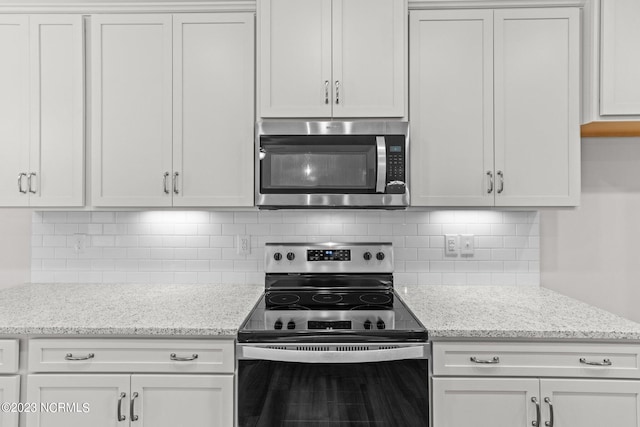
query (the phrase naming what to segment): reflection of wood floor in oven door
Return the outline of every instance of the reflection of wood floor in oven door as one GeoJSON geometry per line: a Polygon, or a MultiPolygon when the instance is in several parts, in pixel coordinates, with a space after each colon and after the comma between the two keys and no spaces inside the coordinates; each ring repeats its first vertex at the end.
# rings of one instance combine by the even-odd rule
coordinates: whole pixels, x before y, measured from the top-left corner
{"type": "Polygon", "coordinates": [[[266,427],[292,427],[297,426],[306,427],[387,426],[426,427],[428,423],[428,399],[426,365],[425,361],[413,360],[409,361],[354,364],[313,364],[270,362],[256,362],[250,369],[244,370],[239,382],[239,389],[247,395],[240,396],[239,414],[241,427],[253,426],[266,427]],[[255,412],[249,414],[242,411],[255,412]]]}

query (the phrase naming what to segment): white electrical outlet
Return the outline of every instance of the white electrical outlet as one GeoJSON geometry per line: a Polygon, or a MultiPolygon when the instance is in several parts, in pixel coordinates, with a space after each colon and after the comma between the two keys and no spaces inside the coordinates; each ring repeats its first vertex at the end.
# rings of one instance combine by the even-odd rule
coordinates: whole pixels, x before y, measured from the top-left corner
{"type": "Polygon", "coordinates": [[[459,240],[459,236],[452,234],[445,234],[445,247],[444,251],[446,256],[458,256],[459,240]]]}
{"type": "Polygon", "coordinates": [[[86,247],[86,241],[87,235],[85,234],[74,234],[74,249],[76,254],[78,254],[83,253],[86,247]]]}
{"type": "Polygon", "coordinates": [[[474,234],[461,234],[460,237],[460,254],[464,256],[472,256],[474,253],[474,234]]]}
{"type": "Polygon", "coordinates": [[[250,254],[251,250],[251,246],[250,235],[237,235],[237,254],[243,255],[247,255],[250,254]]]}

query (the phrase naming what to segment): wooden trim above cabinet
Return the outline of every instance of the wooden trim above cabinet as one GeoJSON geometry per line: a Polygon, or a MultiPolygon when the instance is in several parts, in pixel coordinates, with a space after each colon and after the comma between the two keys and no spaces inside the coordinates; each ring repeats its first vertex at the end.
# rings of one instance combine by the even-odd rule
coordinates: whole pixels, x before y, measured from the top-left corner
{"type": "Polygon", "coordinates": [[[640,121],[599,121],[597,122],[591,122],[581,126],[581,137],[631,137],[640,136],[640,121]]]}
{"type": "Polygon", "coordinates": [[[82,13],[86,14],[95,13],[185,13],[214,12],[256,12],[256,0],[131,0],[121,1],[99,0],[47,0],[35,1],[13,0],[0,0],[0,13],[82,13]]]}

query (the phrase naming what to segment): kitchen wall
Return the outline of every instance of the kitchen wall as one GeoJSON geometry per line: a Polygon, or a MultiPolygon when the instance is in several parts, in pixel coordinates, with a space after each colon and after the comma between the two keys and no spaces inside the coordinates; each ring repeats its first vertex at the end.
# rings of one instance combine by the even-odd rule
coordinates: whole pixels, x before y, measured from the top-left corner
{"type": "Polygon", "coordinates": [[[578,209],[560,210],[545,210],[541,212],[541,282],[543,286],[584,301],[640,323],[640,138],[585,138],[582,142],[582,186],[581,205],[578,209]]]}
{"type": "Polygon", "coordinates": [[[23,209],[0,209],[0,288],[8,287],[30,281],[30,248],[31,224],[31,211],[23,209]]]}
{"type": "Polygon", "coordinates": [[[293,241],[392,241],[395,249],[397,284],[416,284],[539,285],[539,214],[535,212],[468,211],[360,211],[259,211],[188,212],[170,211],[121,212],[35,212],[33,216],[31,281],[36,282],[86,282],[97,283],[120,282],[155,283],[263,283],[263,247],[266,242],[293,241]],[[444,233],[475,235],[475,254],[471,257],[444,257],[444,233]],[[239,255],[236,249],[236,235],[251,235],[251,254],[239,255]]]}

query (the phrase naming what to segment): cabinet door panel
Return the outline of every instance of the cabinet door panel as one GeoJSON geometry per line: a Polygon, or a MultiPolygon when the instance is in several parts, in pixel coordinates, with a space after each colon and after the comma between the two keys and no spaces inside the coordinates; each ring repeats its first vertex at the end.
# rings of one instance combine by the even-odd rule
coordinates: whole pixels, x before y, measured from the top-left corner
{"type": "Polygon", "coordinates": [[[201,375],[133,375],[131,381],[131,392],[139,395],[134,405],[134,414],[139,415],[140,427],[173,427],[178,426],[201,427],[233,427],[233,400],[234,396],[232,375],[213,375],[209,376],[201,375]]]}
{"type": "Polygon", "coordinates": [[[174,107],[173,170],[179,173],[177,185],[178,193],[173,195],[173,206],[253,206],[253,136],[254,118],[253,114],[254,48],[253,14],[180,14],[174,16],[174,107]]]}
{"type": "Polygon", "coordinates": [[[32,178],[34,193],[30,195],[30,206],[83,206],[84,143],[83,80],[83,32],[82,17],[78,15],[32,15],[30,19],[31,67],[31,164],[30,171],[37,174],[32,178]]]}
{"type": "Polygon", "coordinates": [[[546,9],[495,10],[495,174],[503,173],[504,185],[498,181],[495,202],[497,206],[577,205],[580,196],[579,63],[579,9],[546,9]]]}
{"type": "MultiPolygon", "coordinates": [[[[600,427],[604,426],[627,427],[640,427],[640,381],[608,380],[546,380],[540,380],[541,399],[549,398],[553,407],[555,427],[600,427]]],[[[543,420],[550,420],[549,404],[543,403],[543,420]]]]}
{"type": "MultiPolygon", "coordinates": [[[[18,186],[18,178],[20,173],[27,173],[29,168],[29,117],[28,100],[29,92],[28,35],[28,17],[24,15],[0,15],[0,55],[2,62],[0,70],[0,206],[27,206],[29,201],[28,195],[19,191],[18,186]]],[[[26,190],[26,178],[23,183],[26,190]]]]}
{"type": "Polygon", "coordinates": [[[411,13],[411,89],[411,168],[412,206],[493,206],[493,192],[489,193],[490,179],[486,172],[493,172],[493,65],[492,61],[493,39],[493,11],[415,11],[411,13]]]}
{"type": "Polygon", "coordinates": [[[333,117],[401,117],[405,115],[406,47],[406,5],[404,1],[396,0],[333,0],[333,88],[334,94],[333,117]]]}
{"type": "Polygon", "coordinates": [[[536,408],[531,399],[538,396],[538,389],[539,383],[537,379],[487,379],[465,378],[434,378],[432,395],[433,401],[433,425],[439,427],[466,427],[470,426],[485,427],[500,427],[531,426],[536,419],[536,408]]]}
{"type": "Polygon", "coordinates": [[[602,0],[602,41],[601,64],[600,115],[640,115],[640,85],[637,80],[640,73],[640,58],[637,53],[640,42],[640,27],[637,20],[640,15],[640,3],[636,0],[602,0]]]}
{"type": "Polygon", "coordinates": [[[60,402],[67,404],[77,404],[69,410],[38,411],[27,414],[27,427],[121,427],[129,424],[129,401],[130,375],[27,375],[27,401],[39,404],[44,403],[46,406],[60,402]],[[121,393],[127,394],[122,400],[122,414],[126,416],[126,420],[121,422],[117,421],[117,408],[121,393]]]}
{"type": "Polygon", "coordinates": [[[162,177],[172,169],[172,36],[170,15],[95,15],[92,19],[92,201],[95,206],[171,206],[170,181],[166,193],[162,177]]]}
{"type": "MultiPolygon", "coordinates": [[[[5,376],[0,378],[0,403],[16,403],[20,402],[20,395],[19,391],[20,383],[20,376],[5,376]]],[[[10,412],[0,411],[0,427],[18,427],[18,412],[10,412]]]]}
{"type": "Polygon", "coordinates": [[[260,0],[258,4],[260,21],[260,33],[258,50],[260,67],[260,116],[265,117],[331,117],[331,85],[332,80],[331,63],[331,0],[260,0]],[[330,95],[325,98],[325,89],[330,95]],[[325,82],[329,87],[325,88],[325,82]]]}

